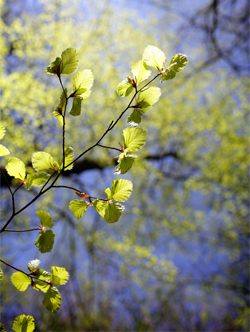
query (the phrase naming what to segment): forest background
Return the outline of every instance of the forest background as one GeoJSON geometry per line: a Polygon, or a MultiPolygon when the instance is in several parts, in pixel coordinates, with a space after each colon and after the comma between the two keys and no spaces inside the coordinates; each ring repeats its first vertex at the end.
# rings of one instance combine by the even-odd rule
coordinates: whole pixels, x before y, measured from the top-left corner
{"type": "MultiPolygon", "coordinates": [[[[52,113],[62,92],[55,79],[46,74],[45,69],[66,48],[75,47],[79,54],[82,68],[91,68],[95,77],[91,95],[84,103],[84,113],[78,122],[68,117],[66,138],[68,146],[73,146],[77,155],[85,148],[95,143],[113,118],[118,116],[127,104],[117,93],[117,86],[130,72],[130,66],[140,59],[147,45],[155,45],[165,52],[168,62],[175,53],[187,54],[189,62],[184,71],[173,80],[158,85],[162,92],[161,99],[143,119],[142,127],[148,134],[146,146],[140,152],[132,169],[123,177],[133,181],[134,189],[119,223],[109,224],[89,210],[80,220],[76,220],[68,208],[69,202],[76,197],[68,190],[50,191],[12,222],[11,229],[25,229],[37,224],[35,209],[45,209],[53,216],[55,237],[54,250],[42,255],[34,245],[37,233],[1,233],[1,255],[6,261],[23,270],[31,259],[40,259],[45,269],[52,265],[64,266],[71,276],[68,283],[60,289],[63,303],[57,315],[48,312],[31,289],[24,293],[18,292],[9,280],[13,270],[1,264],[5,277],[1,286],[1,319],[9,331],[14,317],[23,314],[35,316],[36,330],[71,331],[106,331],[110,330],[145,331],[249,331],[249,250],[248,169],[249,81],[247,77],[249,73],[249,9],[247,0],[168,1],[160,0],[131,1],[127,0],[84,1],[46,0],[1,0],[0,47],[1,121],[7,130],[3,141],[13,155],[31,167],[30,160],[33,151],[45,151],[60,157],[61,129],[52,113]]],[[[84,192],[89,189],[95,195],[114,179],[115,153],[98,147],[75,164],[72,171],[64,174],[60,184],[74,184],[84,192]]],[[[11,199],[8,189],[1,177],[1,218],[3,223],[12,212],[11,199]]],[[[120,132],[127,123],[125,118],[105,139],[105,144],[115,146],[120,139],[120,132]]],[[[34,195],[34,191],[19,190],[16,203],[21,206],[34,195]]],[[[71,89],[71,79],[64,78],[65,84],[71,89]]],[[[7,164],[8,156],[1,159],[1,167],[7,164]]]]}

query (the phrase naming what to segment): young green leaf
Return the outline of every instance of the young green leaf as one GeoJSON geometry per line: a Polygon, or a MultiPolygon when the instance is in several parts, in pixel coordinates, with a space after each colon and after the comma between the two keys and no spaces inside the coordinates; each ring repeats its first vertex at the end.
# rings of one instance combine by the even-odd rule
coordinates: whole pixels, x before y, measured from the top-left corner
{"type": "Polygon", "coordinates": [[[58,57],[51,63],[51,65],[47,67],[46,72],[49,74],[60,76],[61,71],[60,70],[61,63],[61,59],[62,58],[58,57]]]}
{"type": "Polygon", "coordinates": [[[117,89],[117,93],[118,91],[119,96],[124,97],[130,96],[129,95],[132,91],[134,87],[133,86],[129,80],[127,79],[125,79],[125,80],[118,84],[117,89]]]}
{"type": "Polygon", "coordinates": [[[28,270],[31,272],[33,272],[37,270],[39,265],[40,265],[40,260],[37,259],[35,260],[30,261],[27,265],[28,270]]]}
{"type": "Polygon", "coordinates": [[[131,181],[123,179],[117,179],[112,182],[112,187],[109,195],[108,196],[109,199],[113,199],[117,201],[125,201],[130,195],[132,191],[133,186],[131,181]]]}
{"type": "Polygon", "coordinates": [[[47,310],[53,313],[57,313],[60,307],[61,303],[61,296],[59,292],[56,287],[50,287],[46,294],[45,294],[42,304],[43,302],[43,304],[47,310]]]}
{"type": "Polygon", "coordinates": [[[79,61],[78,53],[77,53],[76,49],[72,48],[69,48],[62,52],[61,57],[62,61],[60,70],[61,74],[70,74],[76,71],[79,61]]]}
{"type": "Polygon", "coordinates": [[[12,329],[16,332],[33,332],[35,328],[34,318],[31,316],[27,315],[27,316],[23,314],[15,318],[13,322],[12,329]]]}
{"type": "Polygon", "coordinates": [[[55,162],[53,158],[49,153],[45,152],[35,152],[32,156],[32,162],[33,168],[37,171],[45,171],[49,173],[54,171],[58,171],[59,168],[57,163],[55,162]]]}
{"type": "Polygon", "coordinates": [[[125,153],[121,153],[119,157],[118,164],[115,169],[115,173],[113,173],[117,175],[120,174],[125,174],[132,166],[134,162],[134,159],[138,156],[132,155],[128,155],[125,153]]]}
{"type": "Polygon", "coordinates": [[[40,211],[36,211],[36,213],[38,216],[40,220],[42,226],[45,227],[53,228],[54,224],[51,217],[49,213],[43,210],[38,210],[40,211]]]}
{"type": "Polygon", "coordinates": [[[3,272],[1,268],[0,269],[0,281],[4,280],[3,279],[3,272]]]}
{"type": "Polygon", "coordinates": [[[16,288],[20,291],[25,291],[31,283],[31,278],[25,274],[21,272],[16,272],[12,275],[11,280],[11,281],[16,288]]]}
{"type": "Polygon", "coordinates": [[[54,116],[56,117],[59,122],[61,127],[63,127],[63,117],[59,111],[55,110],[56,111],[53,111],[54,116]]]}
{"type": "Polygon", "coordinates": [[[81,104],[82,100],[79,98],[76,97],[74,98],[73,99],[72,107],[69,113],[70,115],[75,116],[79,116],[81,113],[81,104]]]}
{"type": "MultiPolygon", "coordinates": [[[[38,279],[39,280],[34,280],[33,283],[34,288],[43,292],[43,293],[47,293],[47,292],[51,286],[49,286],[51,285],[43,281],[38,279]]],[[[49,278],[48,282],[50,280],[49,278]]]]}
{"type": "Polygon", "coordinates": [[[138,84],[149,78],[148,77],[150,76],[151,72],[150,69],[149,71],[146,64],[142,59],[135,64],[131,66],[131,70],[134,76],[135,83],[138,84]]]}
{"type": "Polygon", "coordinates": [[[67,90],[65,87],[64,91],[62,91],[60,98],[59,103],[55,110],[54,109],[53,113],[58,120],[61,126],[62,128],[63,126],[63,117],[62,115],[65,109],[67,102],[67,98],[66,100],[67,94],[67,90]]]}
{"type": "Polygon", "coordinates": [[[50,176],[48,173],[44,172],[39,172],[32,174],[32,185],[36,187],[38,187],[42,185],[47,181],[50,176]]]}
{"type": "Polygon", "coordinates": [[[187,57],[185,54],[177,54],[173,57],[172,57],[169,65],[162,76],[161,81],[173,79],[176,75],[176,73],[181,71],[188,62],[187,57]]]}
{"type": "Polygon", "coordinates": [[[123,207],[121,204],[114,202],[99,201],[98,199],[93,202],[93,205],[96,211],[104,218],[107,223],[114,223],[118,221],[124,209],[124,205],[123,207]]]}
{"type": "Polygon", "coordinates": [[[123,130],[122,135],[123,133],[124,143],[124,150],[129,151],[136,151],[142,148],[142,147],[145,143],[146,136],[146,132],[143,129],[135,127],[131,127],[133,128],[127,128],[123,130]]]}
{"type": "Polygon", "coordinates": [[[14,177],[23,181],[25,180],[26,173],[26,169],[25,165],[20,159],[13,157],[8,161],[6,168],[7,171],[10,176],[14,176],[14,177]]]}
{"type": "Polygon", "coordinates": [[[71,200],[69,207],[72,212],[77,219],[80,219],[86,211],[88,207],[88,204],[83,200],[73,200],[72,202],[71,200]]]}
{"type": "Polygon", "coordinates": [[[5,156],[9,154],[10,154],[9,150],[4,146],[0,144],[0,156],[5,156]]]}
{"type": "Polygon", "coordinates": [[[161,72],[163,67],[164,67],[166,61],[166,57],[164,53],[158,48],[154,46],[150,45],[148,45],[144,51],[143,55],[143,59],[147,64],[148,65],[158,69],[159,72],[161,72]]]}
{"type": "MultiPolygon", "coordinates": [[[[73,148],[69,147],[65,149],[65,166],[66,166],[71,163],[72,163],[74,159],[73,152],[74,152],[73,148]]],[[[63,170],[71,170],[73,168],[73,164],[70,165],[63,170]]],[[[63,165],[63,158],[62,156],[60,163],[60,169],[62,169],[63,165]]]]}
{"type": "Polygon", "coordinates": [[[157,102],[161,94],[160,88],[156,87],[147,87],[140,92],[139,97],[137,101],[137,105],[139,105],[140,110],[144,112],[145,112],[149,111],[152,107],[150,106],[157,102]]]}
{"type": "Polygon", "coordinates": [[[141,121],[141,120],[143,113],[140,111],[136,109],[135,108],[129,117],[128,116],[127,123],[131,126],[137,126],[141,121]]]}
{"type": "Polygon", "coordinates": [[[43,253],[49,252],[52,250],[54,242],[55,235],[52,230],[44,230],[46,231],[42,231],[42,232],[35,241],[35,246],[37,246],[38,247],[40,252],[43,253]]]}
{"type": "Polygon", "coordinates": [[[93,84],[94,78],[92,71],[89,69],[85,69],[85,70],[78,72],[74,77],[73,81],[74,85],[73,84],[74,95],[76,95],[80,97],[82,99],[86,99],[85,96],[85,92],[91,88],[93,84]]]}
{"type": "Polygon", "coordinates": [[[4,126],[0,123],[0,141],[4,136],[5,134],[5,130],[4,126]]]}
{"type": "Polygon", "coordinates": [[[51,268],[52,270],[52,278],[51,280],[52,284],[56,286],[63,285],[66,283],[69,277],[69,273],[67,272],[65,268],[61,267],[52,266],[51,268]]]}

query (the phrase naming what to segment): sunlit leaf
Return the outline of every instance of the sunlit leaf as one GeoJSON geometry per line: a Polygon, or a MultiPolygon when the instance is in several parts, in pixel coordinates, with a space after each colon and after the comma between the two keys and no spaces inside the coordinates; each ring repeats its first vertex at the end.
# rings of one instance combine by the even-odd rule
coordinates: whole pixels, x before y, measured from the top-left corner
{"type": "Polygon", "coordinates": [[[53,228],[54,224],[51,217],[49,213],[43,210],[38,210],[40,211],[36,211],[36,213],[38,216],[40,220],[42,226],[45,227],[53,228]]]}
{"type": "Polygon", "coordinates": [[[111,195],[111,199],[113,199],[119,201],[125,201],[130,195],[132,191],[133,187],[132,182],[128,180],[122,179],[117,179],[112,182],[111,195]]]}
{"type": "Polygon", "coordinates": [[[71,200],[69,207],[72,212],[77,219],[80,219],[82,216],[86,211],[88,207],[88,204],[83,200],[73,200],[72,202],[71,200]]]}
{"type": "Polygon", "coordinates": [[[57,313],[60,307],[61,303],[61,296],[59,292],[56,287],[50,287],[46,294],[45,294],[42,304],[43,302],[43,304],[47,310],[53,313],[57,313]]]}
{"type": "Polygon", "coordinates": [[[16,272],[12,275],[11,280],[11,281],[16,288],[20,291],[25,291],[31,283],[31,278],[25,274],[21,272],[16,272]]]}
{"type": "Polygon", "coordinates": [[[40,265],[40,260],[36,259],[31,261],[27,264],[27,267],[30,272],[33,272],[37,270],[39,265],[40,265]]]}
{"type": "Polygon", "coordinates": [[[137,126],[141,121],[141,120],[143,113],[136,109],[135,108],[129,117],[128,116],[127,123],[131,126],[137,126]]]}
{"type": "Polygon", "coordinates": [[[119,157],[118,164],[115,169],[115,173],[113,174],[125,174],[132,166],[136,157],[137,156],[131,155],[126,155],[126,153],[121,153],[119,157]]]}
{"type": "Polygon", "coordinates": [[[139,95],[139,97],[137,101],[137,105],[139,105],[141,110],[144,112],[146,112],[150,110],[152,108],[151,105],[158,101],[161,94],[161,92],[160,88],[156,87],[147,87],[141,91],[139,95]]]}
{"type": "Polygon", "coordinates": [[[32,174],[32,185],[36,187],[38,187],[42,185],[47,181],[50,176],[48,173],[44,172],[39,172],[32,174]]]}
{"type": "Polygon", "coordinates": [[[44,171],[49,172],[58,171],[57,163],[55,162],[53,158],[49,153],[45,152],[35,152],[32,156],[32,162],[33,168],[37,171],[44,171]]]}
{"type": "MultiPolygon", "coordinates": [[[[71,163],[73,162],[74,158],[73,152],[74,152],[73,148],[71,147],[69,147],[65,149],[65,166],[66,166],[71,163]]],[[[63,170],[71,170],[73,168],[73,164],[70,165],[63,170]]],[[[63,158],[61,158],[60,167],[61,170],[63,166],[63,161],[62,163],[63,158]]]]}
{"type": "Polygon", "coordinates": [[[9,150],[4,146],[0,144],[0,156],[5,156],[9,154],[10,154],[9,150]]]}
{"type": "MultiPolygon", "coordinates": [[[[75,74],[73,81],[74,85],[73,88],[75,95],[81,96],[81,95],[85,93],[86,90],[84,91],[80,89],[89,89],[91,88],[93,84],[94,78],[92,71],[89,69],[84,69],[86,70],[79,71],[79,72],[75,74]]],[[[84,97],[83,99],[85,99],[84,97]]]]}
{"type": "Polygon", "coordinates": [[[25,180],[26,173],[26,169],[25,165],[20,159],[13,157],[8,161],[6,168],[7,171],[10,176],[14,176],[14,177],[23,181],[25,180]]]}
{"type": "Polygon", "coordinates": [[[150,45],[148,45],[144,51],[143,55],[143,59],[147,64],[148,65],[153,67],[161,71],[164,66],[166,59],[166,57],[164,53],[158,48],[154,46],[150,45]]]}
{"type": "Polygon", "coordinates": [[[66,283],[69,277],[69,273],[67,272],[65,268],[61,267],[52,266],[51,268],[52,270],[52,278],[51,280],[52,284],[56,286],[63,285],[66,283]]]}
{"type": "Polygon", "coordinates": [[[0,123],[0,139],[2,139],[3,138],[5,134],[5,130],[4,126],[0,123]]]}
{"type": "Polygon", "coordinates": [[[1,268],[0,269],[0,281],[4,280],[3,279],[3,272],[1,268]]]}
{"type": "Polygon", "coordinates": [[[52,65],[48,66],[46,70],[48,74],[58,75],[59,77],[60,73],[61,59],[62,58],[58,57],[50,64],[52,65]]]}
{"type": "Polygon", "coordinates": [[[135,64],[131,66],[131,70],[134,76],[134,79],[137,84],[138,84],[140,83],[149,78],[148,77],[150,76],[151,72],[152,71],[148,70],[146,63],[144,61],[140,60],[135,64]]]}
{"type": "Polygon", "coordinates": [[[117,89],[117,93],[118,91],[119,96],[124,97],[128,96],[132,91],[134,88],[133,86],[128,79],[125,79],[125,80],[118,84],[117,89]]]}
{"type": "Polygon", "coordinates": [[[173,57],[172,57],[169,65],[162,76],[161,81],[173,79],[176,75],[176,73],[181,71],[188,62],[187,57],[185,54],[177,54],[173,57]]]}
{"type": "Polygon", "coordinates": [[[127,128],[123,130],[122,135],[123,133],[124,143],[124,149],[128,151],[136,151],[140,149],[145,144],[145,140],[147,135],[146,133],[143,129],[135,127],[131,127],[133,128],[127,128]]]}
{"type": "Polygon", "coordinates": [[[12,329],[16,332],[30,332],[34,331],[35,327],[34,317],[27,315],[21,315],[17,317],[16,317],[13,322],[12,329]]]}
{"type": "Polygon", "coordinates": [[[77,53],[76,49],[72,48],[69,48],[62,52],[61,57],[62,61],[60,70],[61,74],[70,74],[76,71],[79,61],[78,53],[77,53]]]}
{"type": "Polygon", "coordinates": [[[71,109],[69,113],[70,115],[75,116],[79,116],[81,113],[81,101],[83,101],[79,98],[73,98],[72,108],[71,109]]]}
{"type": "Polygon", "coordinates": [[[35,241],[35,245],[38,247],[40,252],[43,253],[49,252],[52,250],[54,242],[55,235],[52,230],[44,230],[46,231],[42,231],[42,232],[35,241]]]}
{"type": "Polygon", "coordinates": [[[168,69],[166,69],[166,70],[162,76],[161,81],[168,80],[175,78],[176,74],[176,72],[174,71],[172,71],[168,69]]]}
{"type": "Polygon", "coordinates": [[[93,202],[93,205],[96,211],[104,218],[107,223],[114,223],[118,221],[124,209],[124,206],[116,202],[112,202],[100,201],[98,199],[93,202]]]}

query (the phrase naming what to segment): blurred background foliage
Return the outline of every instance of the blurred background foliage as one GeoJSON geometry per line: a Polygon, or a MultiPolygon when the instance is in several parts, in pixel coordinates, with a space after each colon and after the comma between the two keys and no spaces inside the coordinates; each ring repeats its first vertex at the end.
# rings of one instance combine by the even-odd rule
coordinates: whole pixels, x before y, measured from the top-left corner
{"type": "MultiPolygon", "coordinates": [[[[134,190],[118,223],[109,225],[95,213],[87,212],[80,220],[76,220],[68,208],[69,202],[77,198],[71,191],[63,190],[50,191],[35,204],[13,220],[10,229],[23,229],[35,226],[39,222],[34,210],[43,209],[51,213],[55,226],[55,244],[51,253],[41,254],[34,245],[37,233],[2,233],[1,238],[1,255],[6,261],[23,270],[29,261],[36,258],[41,260],[41,268],[50,271],[50,265],[66,267],[71,276],[66,286],[61,289],[62,305],[57,315],[47,312],[42,305],[42,295],[30,289],[24,293],[18,292],[11,283],[10,276],[14,271],[2,265],[5,275],[1,290],[1,319],[8,330],[17,314],[34,315],[37,331],[72,331],[249,331],[249,269],[248,150],[249,100],[247,94],[249,86],[248,40],[249,14],[248,0],[208,0],[204,1],[126,0],[85,1],[47,0],[1,0],[0,47],[1,120],[7,131],[3,142],[14,156],[23,160],[31,168],[31,156],[34,151],[47,151],[59,160],[61,153],[61,128],[52,113],[61,94],[58,78],[45,74],[46,67],[67,47],[76,47],[80,57],[80,70],[90,68],[95,77],[91,95],[84,103],[83,113],[79,118],[67,117],[66,145],[74,148],[76,155],[97,141],[112,120],[117,118],[129,100],[118,96],[115,88],[130,72],[130,66],[139,60],[147,45],[155,45],[164,51],[169,62],[175,53],[186,53],[190,63],[174,80],[157,85],[163,90],[160,100],[144,117],[140,126],[148,132],[147,144],[140,152],[133,167],[124,177],[133,181],[134,190]]],[[[95,148],[61,179],[61,184],[74,186],[93,195],[102,196],[105,186],[109,186],[114,178],[115,154],[109,150],[95,148]]],[[[2,224],[11,213],[11,196],[1,178],[2,224]]],[[[126,115],[102,143],[118,147],[122,130],[126,125],[126,115]]],[[[19,208],[36,193],[23,189],[16,194],[19,208]]],[[[73,74],[62,79],[71,92],[73,74]]],[[[7,164],[8,156],[1,159],[1,167],[7,164]]]]}

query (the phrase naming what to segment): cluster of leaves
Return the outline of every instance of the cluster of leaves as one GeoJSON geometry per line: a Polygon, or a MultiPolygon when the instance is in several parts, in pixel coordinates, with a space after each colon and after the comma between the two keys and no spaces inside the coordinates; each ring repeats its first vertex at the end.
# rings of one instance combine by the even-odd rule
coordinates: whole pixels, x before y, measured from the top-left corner
{"type": "MultiPolygon", "coordinates": [[[[62,85],[61,74],[73,74],[78,67],[79,59],[77,52],[74,48],[68,48],[47,67],[47,73],[58,77],[63,91],[58,104],[53,113],[58,120],[62,128],[63,149],[61,160],[57,161],[48,153],[44,151],[39,151],[32,154],[31,161],[34,171],[28,175],[24,162],[16,157],[11,157],[8,162],[6,168],[9,175],[17,179],[20,183],[18,188],[23,185],[29,190],[32,186],[36,187],[43,186],[36,197],[18,212],[15,212],[14,192],[10,190],[13,202],[13,212],[11,217],[0,232],[3,232],[15,215],[27,207],[47,191],[52,188],[63,171],[71,170],[75,161],[81,157],[87,152],[98,145],[108,149],[114,149],[119,151],[118,161],[114,175],[124,174],[131,168],[136,157],[133,153],[142,148],[147,136],[146,131],[138,127],[144,113],[149,111],[158,100],[161,94],[159,87],[149,87],[150,82],[161,76],[161,81],[172,79],[187,63],[186,55],[178,54],[170,60],[170,64],[166,69],[166,56],[158,47],[148,46],[144,51],[142,59],[131,67],[133,78],[129,76],[118,85],[117,92],[122,97],[126,97],[134,90],[134,95],[128,106],[121,114],[115,122],[112,121],[107,130],[96,144],[75,158],[73,147],[65,147],[66,112],[69,98],[72,98],[72,107],[69,114],[74,117],[81,115],[81,105],[83,100],[89,97],[94,79],[91,69],[85,69],[76,73],[73,78],[73,90],[69,95],[67,89],[62,85]],[[100,145],[101,140],[116,124],[122,116],[129,108],[133,109],[127,121],[129,127],[122,131],[123,144],[119,143],[119,149],[100,145]],[[159,71],[153,79],[140,88],[141,83],[148,79],[151,73],[147,66],[155,67],[159,71]]],[[[97,198],[72,187],[64,187],[73,190],[81,199],[70,201],[69,208],[77,219],[81,218],[89,206],[93,206],[100,216],[104,218],[107,223],[114,223],[118,221],[125,207],[119,203],[127,200],[133,189],[132,181],[123,179],[117,179],[112,182],[111,189],[106,187],[105,191],[107,198],[97,198]]],[[[60,309],[61,297],[57,286],[66,284],[69,275],[65,268],[52,266],[52,274],[39,268],[40,260],[33,260],[28,263],[29,274],[20,270],[12,275],[11,280],[14,286],[20,291],[25,291],[29,285],[36,290],[40,290],[45,293],[43,304],[50,312],[55,313],[60,309]]],[[[49,213],[42,209],[36,212],[40,220],[39,235],[35,243],[41,253],[50,252],[53,247],[55,235],[52,229],[54,224],[49,213]]],[[[27,316],[21,315],[12,323],[16,330],[32,331],[33,321],[27,316]],[[22,328],[25,324],[26,328],[22,328]]],[[[4,147],[0,145],[0,154],[5,155],[10,152],[4,147]]],[[[4,136],[5,130],[1,124],[0,129],[0,140],[4,136]]]]}

